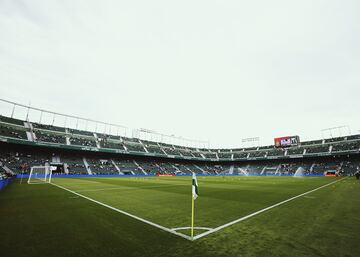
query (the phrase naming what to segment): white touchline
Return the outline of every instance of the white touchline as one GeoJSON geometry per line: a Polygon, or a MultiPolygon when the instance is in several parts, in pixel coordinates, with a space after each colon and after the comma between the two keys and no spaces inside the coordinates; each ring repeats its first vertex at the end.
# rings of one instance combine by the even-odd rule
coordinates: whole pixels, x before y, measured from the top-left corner
{"type": "Polygon", "coordinates": [[[173,230],[160,225],[144,219],[129,213],[116,208],[101,202],[93,199],[89,197],[83,195],[71,190],[59,185],[53,183],[49,183],[57,187],[62,189],[79,196],[90,201],[98,204],[105,207],[110,209],[128,216],[140,221],[146,223],[150,225],[158,228],[162,230],[166,231],[170,233],[181,237],[191,241],[192,239],[191,237],[175,231],[173,230]]]}
{"type": "Polygon", "coordinates": [[[196,240],[225,228],[237,223],[257,215],[261,213],[269,210],[273,208],[281,205],[288,202],[313,192],[341,181],[345,179],[347,177],[340,179],[324,185],[314,189],[301,194],[290,198],[268,207],[238,219],[208,231],[198,235],[193,238],[193,240],[196,240]]]}

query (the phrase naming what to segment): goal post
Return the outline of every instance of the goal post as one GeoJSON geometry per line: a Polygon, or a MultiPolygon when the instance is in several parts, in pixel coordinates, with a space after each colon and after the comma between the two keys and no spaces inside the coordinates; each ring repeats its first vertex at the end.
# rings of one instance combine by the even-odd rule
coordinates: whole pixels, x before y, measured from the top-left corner
{"type": "Polygon", "coordinates": [[[50,166],[33,166],[31,168],[27,183],[30,184],[36,184],[51,183],[52,171],[50,166]]]}

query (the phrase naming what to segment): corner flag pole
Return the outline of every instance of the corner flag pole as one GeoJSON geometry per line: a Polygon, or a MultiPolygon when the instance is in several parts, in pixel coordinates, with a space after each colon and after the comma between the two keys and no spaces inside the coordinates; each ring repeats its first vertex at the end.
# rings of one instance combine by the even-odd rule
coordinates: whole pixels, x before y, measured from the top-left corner
{"type": "Polygon", "coordinates": [[[194,234],[194,198],[192,194],[192,212],[191,227],[191,238],[193,238],[194,234]]]}
{"type": "Polygon", "coordinates": [[[191,237],[193,240],[194,232],[194,202],[195,200],[198,196],[198,185],[195,172],[194,174],[193,172],[192,177],[192,207],[191,230],[191,237]]]}

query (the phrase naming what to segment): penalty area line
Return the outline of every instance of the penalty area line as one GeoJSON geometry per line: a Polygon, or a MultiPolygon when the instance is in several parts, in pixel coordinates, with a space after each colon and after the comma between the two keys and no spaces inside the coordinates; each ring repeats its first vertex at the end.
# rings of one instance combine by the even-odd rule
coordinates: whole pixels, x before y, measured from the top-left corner
{"type": "Polygon", "coordinates": [[[326,187],[343,180],[347,178],[346,177],[329,183],[311,190],[293,197],[270,206],[253,213],[233,221],[220,226],[211,230],[205,232],[196,236],[194,236],[193,240],[196,240],[218,231],[235,224],[239,222],[243,221],[259,214],[286,203],[296,199],[303,196],[311,193],[326,187]]]}
{"type": "Polygon", "coordinates": [[[178,232],[160,225],[147,220],[134,215],[124,211],[111,206],[91,198],[83,195],[71,190],[59,185],[53,183],[49,183],[52,185],[76,195],[83,198],[95,203],[112,210],[130,217],[147,224],[170,233],[178,236],[191,241],[193,240],[191,237],[178,232]]]}

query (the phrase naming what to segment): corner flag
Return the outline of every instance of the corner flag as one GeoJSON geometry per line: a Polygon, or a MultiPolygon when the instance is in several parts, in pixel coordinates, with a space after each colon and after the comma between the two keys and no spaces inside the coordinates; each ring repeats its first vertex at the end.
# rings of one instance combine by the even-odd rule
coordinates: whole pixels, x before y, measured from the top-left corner
{"type": "Polygon", "coordinates": [[[191,238],[195,237],[194,236],[194,200],[199,196],[198,191],[198,185],[195,172],[194,174],[193,172],[192,177],[192,207],[191,224],[191,238]]]}
{"type": "Polygon", "coordinates": [[[196,175],[197,174],[193,173],[192,178],[192,192],[193,198],[195,201],[198,196],[199,196],[198,191],[198,185],[196,177],[196,175]]]}

